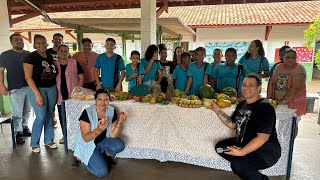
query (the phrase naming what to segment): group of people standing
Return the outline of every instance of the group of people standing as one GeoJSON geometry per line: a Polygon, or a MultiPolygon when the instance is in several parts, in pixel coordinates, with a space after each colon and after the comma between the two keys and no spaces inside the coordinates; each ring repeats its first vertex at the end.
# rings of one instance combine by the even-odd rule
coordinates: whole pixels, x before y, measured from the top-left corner
{"type": "MultiPolygon", "coordinates": [[[[283,104],[288,104],[289,108],[297,109],[298,119],[306,113],[306,72],[302,65],[296,62],[297,55],[295,51],[289,47],[281,47],[280,52],[280,62],[275,64],[269,74],[269,63],[265,56],[261,40],[255,40],[251,42],[246,54],[236,64],[237,52],[235,48],[228,48],[225,53],[225,62],[221,61],[222,52],[219,48],[213,51],[214,62],[211,64],[204,62],[206,55],[206,48],[198,47],[195,51],[185,52],[181,46],[175,48],[173,61],[167,61],[167,49],[164,44],[156,45],[149,45],[142,60],[138,51],[132,51],[130,58],[131,62],[125,66],[124,61],[120,55],[114,53],[116,43],[113,38],[108,38],[105,43],[106,53],[98,54],[92,51],[92,41],[88,38],[82,39],[83,50],[70,57],[68,46],[63,44],[63,34],[53,34],[53,48],[47,49],[48,44],[46,38],[41,35],[34,35],[34,53],[23,50],[24,44],[21,34],[13,34],[9,37],[13,49],[3,52],[0,56],[0,91],[2,95],[10,95],[16,140],[19,145],[24,143],[24,136],[31,136],[32,153],[40,153],[40,137],[44,128],[44,143],[46,148],[53,149],[58,147],[54,140],[54,111],[57,104],[60,121],[61,119],[61,103],[70,97],[73,89],[78,86],[84,87],[96,91],[95,100],[96,104],[84,110],[80,118],[80,130],[76,139],[75,152],[76,159],[83,163],[90,172],[97,176],[105,176],[113,163],[113,159],[117,153],[124,149],[124,142],[118,137],[127,117],[124,112],[119,113],[113,108],[109,106],[110,91],[121,91],[123,79],[129,82],[128,91],[137,84],[146,84],[151,90],[156,86],[160,86],[162,92],[166,92],[168,85],[167,78],[172,77],[175,88],[183,91],[187,94],[197,94],[199,88],[204,84],[210,84],[219,92],[226,87],[233,87],[246,100],[240,103],[231,117],[223,113],[219,107],[213,104],[212,109],[227,127],[236,130],[236,138],[218,143],[217,146],[228,146],[228,150],[223,157],[230,161],[233,170],[241,177],[245,179],[266,179],[257,170],[269,167],[275,163],[280,156],[280,148],[275,129],[275,113],[273,108],[259,95],[261,91],[261,78],[267,78],[271,75],[268,86],[267,97],[274,99],[283,104]],[[27,124],[32,106],[36,116],[31,133],[27,124]],[[4,72],[6,68],[7,74],[8,86],[4,86],[4,72]],[[233,158],[237,156],[243,156],[247,158],[233,158]],[[240,150],[232,146],[241,146],[240,150]],[[271,154],[274,158],[268,158],[271,154]]],[[[63,137],[58,141],[63,144],[63,137]]]]}

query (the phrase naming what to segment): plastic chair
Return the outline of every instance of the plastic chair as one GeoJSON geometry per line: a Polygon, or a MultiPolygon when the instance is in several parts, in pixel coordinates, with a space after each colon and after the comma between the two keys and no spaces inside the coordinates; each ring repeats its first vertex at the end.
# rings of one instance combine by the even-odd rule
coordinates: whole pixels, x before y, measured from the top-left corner
{"type": "Polygon", "coordinates": [[[14,132],[14,127],[12,118],[11,113],[9,114],[7,114],[3,116],[2,115],[0,111],[0,119],[1,133],[3,133],[3,129],[2,124],[9,123],[10,123],[11,127],[11,133],[12,139],[13,149],[16,149],[16,144],[14,132]]]}

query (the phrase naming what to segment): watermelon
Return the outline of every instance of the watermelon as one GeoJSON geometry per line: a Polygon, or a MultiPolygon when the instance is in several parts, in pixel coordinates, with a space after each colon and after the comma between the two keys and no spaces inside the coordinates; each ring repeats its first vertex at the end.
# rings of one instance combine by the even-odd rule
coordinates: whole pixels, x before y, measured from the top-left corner
{"type": "Polygon", "coordinates": [[[146,85],[140,84],[142,85],[137,85],[131,88],[130,93],[131,95],[136,96],[144,96],[150,93],[150,88],[146,85]]]}
{"type": "Polygon", "coordinates": [[[202,85],[199,89],[198,91],[198,95],[200,98],[201,100],[202,98],[213,99],[215,96],[215,92],[211,86],[207,84],[206,85],[202,85]]]}
{"type": "Polygon", "coordinates": [[[229,96],[230,97],[237,97],[237,92],[234,88],[228,87],[227,87],[223,89],[222,92],[223,93],[229,96]]]}

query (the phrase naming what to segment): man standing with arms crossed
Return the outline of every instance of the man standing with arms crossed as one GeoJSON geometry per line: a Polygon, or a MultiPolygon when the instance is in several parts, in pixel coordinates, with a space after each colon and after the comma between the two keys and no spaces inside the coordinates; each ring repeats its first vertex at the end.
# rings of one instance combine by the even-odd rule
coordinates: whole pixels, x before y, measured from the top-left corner
{"type": "Polygon", "coordinates": [[[31,136],[31,132],[28,127],[28,120],[30,115],[31,107],[28,100],[26,93],[26,87],[27,85],[24,74],[23,65],[24,58],[29,54],[29,51],[23,50],[24,44],[23,40],[20,34],[12,34],[10,37],[10,41],[13,49],[1,53],[0,58],[0,94],[7,96],[9,94],[12,108],[12,119],[13,119],[15,135],[17,144],[23,144],[25,141],[23,136],[31,136]],[[4,72],[6,68],[7,73],[8,89],[4,84],[4,72]]]}

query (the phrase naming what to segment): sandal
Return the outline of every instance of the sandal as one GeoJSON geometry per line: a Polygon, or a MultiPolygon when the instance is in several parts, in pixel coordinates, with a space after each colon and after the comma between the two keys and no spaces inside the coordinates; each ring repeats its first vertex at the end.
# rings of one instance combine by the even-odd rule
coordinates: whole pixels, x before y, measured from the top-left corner
{"type": "Polygon", "coordinates": [[[63,136],[60,140],[59,138],[59,144],[64,144],[64,138],[63,136]]]}
{"type": "Polygon", "coordinates": [[[58,147],[56,143],[52,142],[53,143],[47,144],[44,146],[51,149],[56,149],[58,147]]]}
{"type": "Polygon", "coordinates": [[[32,152],[35,153],[40,153],[41,149],[40,151],[40,147],[32,147],[32,152]]]}

